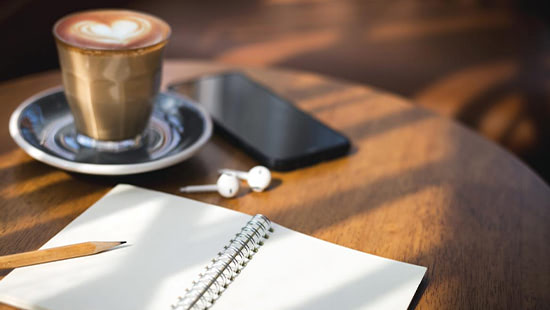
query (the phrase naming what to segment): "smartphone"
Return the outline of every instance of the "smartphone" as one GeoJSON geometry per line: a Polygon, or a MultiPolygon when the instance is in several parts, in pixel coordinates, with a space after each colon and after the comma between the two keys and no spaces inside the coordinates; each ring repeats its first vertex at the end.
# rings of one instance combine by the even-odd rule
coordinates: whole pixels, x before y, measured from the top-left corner
{"type": "Polygon", "coordinates": [[[204,106],[211,113],[215,126],[215,131],[228,139],[263,165],[273,170],[284,171],[292,170],[344,155],[350,150],[350,142],[345,136],[330,128],[310,115],[302,111],[289,101],[281,97],[269,89],[239,72],[226,72],[219,74],[200,77],[196,79],[175,84],[169,86],[169,90],[177,92],[204,106]]]}

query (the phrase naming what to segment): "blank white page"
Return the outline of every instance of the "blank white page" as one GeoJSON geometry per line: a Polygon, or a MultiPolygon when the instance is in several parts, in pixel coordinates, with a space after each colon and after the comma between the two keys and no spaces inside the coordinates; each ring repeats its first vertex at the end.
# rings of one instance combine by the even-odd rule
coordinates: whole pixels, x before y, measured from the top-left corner
{"type": "Polygon", "coordinates": [[[315,310],[352,309],[407,309],[424,275],[427,268],[386,259],[329,243],[291,230],[273,223],[274,232],[218,301],[212,309],[218,310],[233,309],[260,309],[264,310],[287,309],[315,310]]]}
{"type": "MultiPolygon", "coordinates": [[[[156,309],[168,309],[206,266],[252,216],[242,213],[176,196],[138,188],[128,185],[119,185],[82,214],[42,247],[46,248],[88,241],[127,241],[128,245],[101,254],[15,269],[0,282],[0,301],[23,308],[56,310],[71,309],[156,309]]],[[[304,235],[274,224],[274,233],[214,305],[213,310],[238,309],[406,309],[424,274],[425,268],[385,259],[345,248],[304,235]]]]}

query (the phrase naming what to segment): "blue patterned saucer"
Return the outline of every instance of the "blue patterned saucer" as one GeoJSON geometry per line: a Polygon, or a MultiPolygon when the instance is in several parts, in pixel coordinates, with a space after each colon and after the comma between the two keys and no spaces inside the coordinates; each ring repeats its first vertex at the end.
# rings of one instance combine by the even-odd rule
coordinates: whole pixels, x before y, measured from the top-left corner
{"type": "Polygon", "coordinates": [[[10,133],[15,142],[32,157],[42,162],[65,170],[88,174],[103,175],[122,175],[139,173],[161,169],[179,163],[195,154],[208,140],[212,133],[212,121],[204,108],[175,93],[169,92],[161,93],[157,96],[152,117],[143,137],[142,145],[137,148],[121,152],[104,151],[84,146],[78,142],[73,119],[62,88],[58,87],[41,92],[24,101],[13,113],[10,120],[10,133]]]}

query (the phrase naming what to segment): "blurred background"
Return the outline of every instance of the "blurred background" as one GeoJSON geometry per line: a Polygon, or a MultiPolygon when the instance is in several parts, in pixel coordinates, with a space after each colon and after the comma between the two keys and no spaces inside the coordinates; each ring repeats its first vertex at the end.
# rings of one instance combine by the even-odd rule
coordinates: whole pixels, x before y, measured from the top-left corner
{"type": "Polygon", "coordinates": [[[515,153],[550,184],[550,13],[548,0],[505,1],[441,0],[287,0],[176,1],[158,0],[153,1],[89,0],[74,1],[2,0],[0,4],[0,29],[3,44],[0,50],[0,81],[57,68],[58,64],[51,28],[56,20],[68,13],[91,8],[119,7],[145,11],[165,19],[173,28],[173,36],[167,51],[167,57],[204,59],[235,64],[282,67],[309,71],[376,87],[407,97],[416,104],[458,121],[515,153]]]}

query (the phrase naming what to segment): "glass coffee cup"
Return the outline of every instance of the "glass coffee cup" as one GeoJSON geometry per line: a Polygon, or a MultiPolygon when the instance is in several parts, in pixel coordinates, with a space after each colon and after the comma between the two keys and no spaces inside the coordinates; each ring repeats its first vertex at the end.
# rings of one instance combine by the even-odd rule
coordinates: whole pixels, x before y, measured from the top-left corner
{"type": "Polygon", "coordinates": [[[142,143],[145,131],[152,113],[155,97],[159,91],[161,81],[163,52],[171,33],[169,25],[160,19],[151,15],[139,12],[126,10],[93,10],[68,15],[58,21],[53,29],[59,57],[65,94],[74,119],[78,143],[82,146],[96,149],[100,151],[118,152],[139,147],[142,143]]]}

